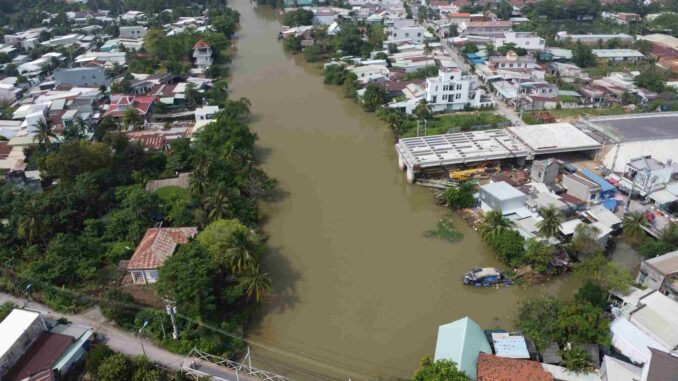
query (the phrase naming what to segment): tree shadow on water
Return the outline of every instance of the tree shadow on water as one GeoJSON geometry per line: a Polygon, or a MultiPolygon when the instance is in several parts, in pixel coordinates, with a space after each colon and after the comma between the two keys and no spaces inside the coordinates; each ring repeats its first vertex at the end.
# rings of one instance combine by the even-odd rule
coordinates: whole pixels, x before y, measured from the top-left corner
{"type": "Polygon", "coordinates": [[[272,287],[272,294],[266,302],[265,310],[272,312],[284,312],[289,308],[293,308],[299,301],[296,285],[301,276],[299,272],[292,268],[291,264],[280,247],[269,248],[269,250],[262,265],[265,270],[271,274],[273,282],[272,287]]]}

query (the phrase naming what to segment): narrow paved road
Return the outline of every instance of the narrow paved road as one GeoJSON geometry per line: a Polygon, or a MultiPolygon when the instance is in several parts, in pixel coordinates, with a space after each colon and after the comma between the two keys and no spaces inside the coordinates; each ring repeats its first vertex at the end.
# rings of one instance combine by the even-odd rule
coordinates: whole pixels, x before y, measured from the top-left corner
{"type": "Polygon", "coordinates": [[[166,368],[178,371],[183,369],[183,364],[190,364],[192,361],[201,372],[218,377],[217,380],[232,381],[256,381],[260,379],[240,374],[239,379],[234,370],[214,365],[195,358],[190,358],[169,352],[156,346],[146,339],[140,339],[132,334],[109,325],[108,320],[101,315],[98,306],[76,315],[58,313],[41,304],[12,296],[4,293],[0,293],[0,304],[10,301],[23,308],[40,312],[46,317],[52,319],[63,317],[73,323],[94,328],[98,336],[103,337],[102,342],[115,351],[131,356],[145,355],[152,361],[166,368]]]}

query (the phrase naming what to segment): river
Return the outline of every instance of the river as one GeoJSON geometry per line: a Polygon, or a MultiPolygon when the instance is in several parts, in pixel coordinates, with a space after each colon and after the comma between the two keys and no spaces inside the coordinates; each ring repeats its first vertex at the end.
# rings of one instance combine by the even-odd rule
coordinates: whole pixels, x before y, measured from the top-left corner
{"type": "Polygon", "coordinates": [[[479,289],[462,285],[462,273],[476,266],[501,266],[482,243],[477,234],[458,218],[456,225],[466,238],[455,244],[422,235],[450,212],[433,203],[432,193],[420,187],[407,184],[404,173],[398,170],[393,138],[387,128],[372,115],[364,112],[335,87],[323,85],[320,69],[284,52],[276,38],[280,25],[272,8],[254,7],[247,0],[235,0],[230,4],[241,13],[241,29],[238,33],[238,51],[232,66],[231,97],[249,97],[253,106],[252,128],[259,136],[257,153],[264,169],[279,181],[279,200],[262,207],[269,218],[265,226],[271,249],[264,265],[273,276],[275,292],[248,334],[258,345],[252,346],[254,363],[262,368],[277,371],[296,380],[343,380],[392,379],[411,376],[421,357],[434,354],[437,326],[469,315],[485,328],[510,327],[517,302],[523,297],[547,292],[571,293],[572,281],[562,279],[526,290],[521,288],[479,289]]]}

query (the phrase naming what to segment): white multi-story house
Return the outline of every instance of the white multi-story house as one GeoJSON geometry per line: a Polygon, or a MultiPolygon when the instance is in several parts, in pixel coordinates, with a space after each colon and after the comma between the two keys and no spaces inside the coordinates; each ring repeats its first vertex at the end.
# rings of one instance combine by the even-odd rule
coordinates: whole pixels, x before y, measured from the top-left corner
{"type": "Polygon", "coordinates": [[[119,37],[122,39],[140,39],[144,37],[148,29],[147,27],[141,26],[121,26],[119,29],[119,37]]]}
{"type": "Polygon", "coordinates": [[[437,112],[463,110],[466,107],[480,107],[481,91],[477,87],[478,80],[476,76],[463,76],[461,70],[457,68],[446,69],[440,70],[437,77],[427,78],[426,83],[426,91],[425,98],[433,112],[437,112]]]}
{"type": "Polygon", "coordinates": [[[506,44],[514,43],[518,48],[523,48],[529,51],[542,51],[545,47],[545,40],[534,33],[530,32],[504,32],[504,37],[494,38],[494,45],[496,49],[506,44]]]}
{"type": "Polygon", "coordinates": [[[412,26],[394,27],[391,31],[389,39],[389,42],[402,41],[409,41],[416,44],[423,44],[425,37],[426,29],[422,26],[414,25],[416,26],[412,26]]]}
{"type": "Polygon", "coordinates": [[[206,42],[200,39],[193,47],[194,51],[193,56],[195,59],[195,65],[199,68],[206,68],[213,64],[212,51],[211,46],[206,42]]]}

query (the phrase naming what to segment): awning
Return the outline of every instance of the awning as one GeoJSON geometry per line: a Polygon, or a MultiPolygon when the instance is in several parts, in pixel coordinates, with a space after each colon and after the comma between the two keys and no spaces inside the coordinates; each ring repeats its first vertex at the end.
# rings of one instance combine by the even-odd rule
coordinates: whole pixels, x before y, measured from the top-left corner
{"type": "Polygon", "coordinates": [[[609,210],[613,210],[617,207],[618,203],[617,200],[613,199],[609,199],[602,201],[602,205],[607,209],[609,210]]]}
{"type": "Polygon", "coordinates": [[[651,193],[648,197],[654,201],[658,205],[664,205],[669,204],[678,200],[678,196],[674,195],[673,193],[666,189],[661,189],[661,190],[651,193]]]}

